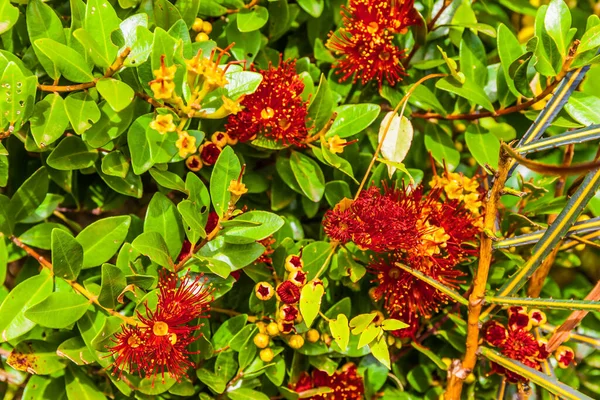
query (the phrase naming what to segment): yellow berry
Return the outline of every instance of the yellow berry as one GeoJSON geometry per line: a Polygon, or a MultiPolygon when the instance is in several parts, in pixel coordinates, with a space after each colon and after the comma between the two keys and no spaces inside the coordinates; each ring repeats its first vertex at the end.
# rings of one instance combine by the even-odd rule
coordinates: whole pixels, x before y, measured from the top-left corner
{"type": "Polygon", "coordinates": [[[465,383],[470,384],[474,382],[475,382],[476,379],[474,374],[472,373],[470,373],[465,380],[465,383]]]}
{"type": "Polygon", "coordinates": [[[204,21],[200,18],[195,18],[194,22],[192,26],[192,30],[196,32],[201,32],[202,30],[203,25],[204,21]]]}
{"type": "Polygon", "coordinates": [[[443,363],[449,368],[452,363],[452,360],[451,359],[447,357],[443,357],[442,360],[443,363]]]}
{"type": "Polygon", "coordinates": [[[266,331],[268,335],[272,336],[276,336],[280,333],[279,332],[278,324],[274,322],[270,322],[267,326],[266,331]]]}
{"type": "Polygon", "coordinates": [[[259,348],[263,349],[267,347],[269,345],[270,339],[268,335],[263,333],[258,333],[254,338],[253,340],[255,345],[259,348]]]}
{"type": "Polygon", "coordinates": [[[289,338],[289,339],[288,343],[290,347],[294,349],[298,349],[302,347],[304,344],[304,340],[301,335],[295,334],[289,338]]]}
{"type": "Polygon", "coordinates": [[[394,345],[396,341],[395,337],[391,336],[393,335],[388,335],[386,341],[387,339],[387,343],[389,347],[390,346],[394,345]]]}
{"type": "Polygon", "coordinates": [[[206,34],[210,34],[212,31],[212,25],[210,22],[206,21],[204,21],[202,25],[202,31],[206,33],[206,34]]]}
{"type": "Polygon", "coordinates": [[[315,329],[310,329],[306,334],[306,338],[309,342],[313,343],[317,342],[320,338],[320,336],[319,332],[315,329]]]}
{"type": "Polygon", "coordinates": [[[259,352],[260,359],[264,362],[268,363],[272,361],[274,357],[274,354],[271,348],[265,348],[259,352]]]}
{"type": "Polygon", "coordinates": [[[196,35],[195,40],[197,42],[204,42],[209,40],[209,38],[207,34],[203,32],[201,32],[196,35]]]}

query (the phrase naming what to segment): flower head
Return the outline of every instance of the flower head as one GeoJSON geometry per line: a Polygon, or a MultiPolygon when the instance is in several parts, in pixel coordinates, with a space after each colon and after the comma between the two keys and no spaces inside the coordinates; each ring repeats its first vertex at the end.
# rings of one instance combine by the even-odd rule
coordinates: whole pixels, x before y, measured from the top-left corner
{"type": "Polygon", "coordinates": [[[226,127],[228,135],[232,138],[244,142],[255,139],[258,135],[275,140],[285,145],[301,145],[308,135],[306,124],[308,103],[300,97],[304,89],[304,83],[295,70],[295,61],[282,61],[277,68],[270,65],[267,70],[259,71],[263,76],[262,82],[254,93],[246,96],[241,102],[244,109],[236,114],[229,117],[226,127]]]}
{"type": "Polygon", "coordinates": [[[199,156],[195,155],[192,155],[186,159],[185,163],[188,169],[195,172],[199,171],[203,166],[202,160],[201,160],[199,156]]]}
{"type": "Polygon", "coordinates": [[[177,67],[174,65],[167,67],[165,63],[165,56],[163,55],[160,60],[161,65],[159,69],[153,71],[155,79],[149,82],[151,90],[152,90],[156,99],[170,99],[172,95],[175,88],[175,84],[173,81],[177,67]]]}
{"type": "Polygon", "coordinates": [[[289,386],[298,393],[303,392],[316,387],[328,387],[334,390],[332,392],[308,397],[308,399],[319,400],[356,400],[364,398],[364,387],[363,378],[359,375],[356,365],[352,363],[348,363],[339,370],[333,373],[330,377],[327,372],[319,370],[313,370],[311,375],[305,372],[295,384],[289,386]]]}
{"type": "Polygon", "coordinates": [[[275,292],[275,291],[273,287],[270,283],[266,282],[260,282],[256,284],[255,289],[255,295],[261,300],[266,301],[272,298],[275,292]]]}
{"type": "Polygon", "coordinates": [[[194,335],[200,326],[190,324],[194,319],[206,317],[212,298],[211,290],[207,288],[199,275],[192,279],[188,274],[181,278],[173,273],[163,271],[160,276],[158,286],[159,290],[157,306],[154,310],[150,310],[146,304],[146,315],[138,314],[138,318],[141,322],[140,326],[132,327],[124,326],[121,332],[115,335],[113,339],[116,344],[108,349],[115,358],[114,367],[121,373],[126,369],[128,372],[155,378],[159,373],[164,379],[165,372],[178,381],[186,375],[188,369],[193,366],[193,362],[188,358],[191,353],[187,347],[199,337],[194,335]]]}
{"type": "Polygon", "coordinates": [[[210,166],[215,164],[221,152],[221,150],[218,146],[211,142],[205,142],[199,149],[201,159],[204,164],[210,166]]]}
{"type": "Polygon", "coordinates": [[[395,0],[385,1],[363,0],[350,0],[348,7],[342,7],[342,15],[343,25],[338,32],[331,34],[326,47],[343,56],[333,66],[336,73],[342,75],[340,80],[345,80],[353,76],[354,83],[360,79],[363,84],[375,79],[381,88],[384,78],[391,86],[400,80],[404,70],[400,61],[404,56],[404,50],[397,47],[394,41],[394,36],[407,30],[408,26],[417,24],[419,20],[413,6],[413,0],[395,0]]]}
{"type": "Polygon", "coordinates": [[[572,349],[566,346],[559,346],[555,352],[554,355],[557,361],[558,366],[561,368],[567,368],[570,364],[574,362],[575,355],[572,349]]]}
{"type": "MultiPolygon", "coordinates": [[[[490,321],[485,324],[483,328],[483,339],[489,344],[499,349],[502,354],[510,358],[537,370],[541,370],[541,362],[549,357],[545,342],[538,340],[530,330],[533,325],[529,322],[530,318],[522,307],[512,307],[509,310],[509,322],[506,327],[497,321],[490,321]]],[[[504,375],[509,382],[527,382],[525,378],[497,364],[492,363],[492,372],[504,375]]]]}
{"type": "Polygon", "coordinates": [[[278,296],[284,304],[292,305],[298,303],[300,296],[300,288],[290,281],[284,281],[278,286],[276,291],[278,296]]]}
{"type": "Polygon", "coordinates": [[[337,135],[334,135],[334,136],[327,139],[327,146],[331,152],[335,154],[338,153],[342,153],[344,149],[344,147],[348,144],[346,140],[341,138],[337,135]]]}
{"type": "Polygon", "coordinates": [[[173,121],[173,114],[159,114],[150,124],[150,128],[155,130],[162,134],[175,131],[176,127],[173,121]]]}
{"type": "Polygon", "coordinates": [[[179,132],[179,137],[176,142],[176,146],[179,150],[179,157],[185,157],[189,154],[192,154],[196,152],[196,138],[190,135],[185,131],[181,131],[183,132],[179,132]]]}

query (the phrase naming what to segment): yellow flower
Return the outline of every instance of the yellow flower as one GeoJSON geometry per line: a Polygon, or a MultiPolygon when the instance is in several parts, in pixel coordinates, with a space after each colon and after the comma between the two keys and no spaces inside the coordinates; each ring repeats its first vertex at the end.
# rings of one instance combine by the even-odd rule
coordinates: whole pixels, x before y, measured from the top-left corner
{"type": "Polygon", "coordinates": [[[172,95],[175,88],[175,84],[173,81],[175,73],[177,68],[175,65],[168,67],[165,64],[165,58],[164,54],[161,58],[161,66],[158,70],[154,70],[153,73],[156,79],[149,82],[151,90],[152,90],[156,99],[170,99],[172,95]]]}
{"type": "Polygon", "coordinates": [[[173,122],[173,116],[170,114],[161,115],[157,115],[155,120],[150,123],[150,128],[155,130],[162,134],[168,133],[176,130],[176,126],[173,122]]]}
{"type": "Polygon", "coordinates": [[[186,157],[188,154],[192,154],[196,152],[196,139],[194,136],[190,136],[186,131],[179,132],[179,137],[176,143],[177,148],[179,149],[179,153],[180,157],[186,157]]]}
{"type": "Polygon", "coordinates": [[[161,61],[161,66],[158,70],[154,70],[153,73],[156,79],[157,80],[161,80],[172,81],[175,75],[176,69],[177,69],[176,65],[173,65],[169,67],[166,66],[165,61],[165,57],[164,54],[161,58],[160,63],[161,61]]]}
{"type": "Polygon", "coordinates": [[[335,154],[338,153],[342,153],[345,145],[346,145],[347,141],[346,140],[341,138],[337,135],[335,135],[327,140],[327,143],[330,151],[335,154]]]}
{"type": "Polygon", "coordinates": [[[239,197],[240,196],[248,192],[248,190],[245,185],[245,184],[240,181],[236,180],[232,180],[230,183],[228,190],[230,192],[234,195],[239,197]]]}
{"type": "Polygon", "coordinates": [[[229,115],[236,114],[243,109],[239,104],[242,98],[240,98],[237,100],[232,100],[222,95],[223,104],[214,112],[209,114],[201,110],[197,116],[207,119],[220,119],[228,116],[229,115]]]}

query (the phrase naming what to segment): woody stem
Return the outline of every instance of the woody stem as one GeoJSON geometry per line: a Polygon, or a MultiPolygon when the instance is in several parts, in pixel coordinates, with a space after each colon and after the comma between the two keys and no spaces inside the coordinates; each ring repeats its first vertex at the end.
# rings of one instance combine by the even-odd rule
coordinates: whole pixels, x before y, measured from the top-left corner
{"type": "MultiPolygon", "coordinates": [[[[460,400],[463,383],[474,367],[476,362],[480,328],[479,319],[484,302],[486,286],[492,258],[492,238],[487,233],[481,233],[479,263],[474,277],[472,293],[469,297],[467,329],[466,352],[462,361],[455,359],[449,370],[449,376],[445,396],[445,400],[460,400]]],[[[495,234],[498,206],[511,164],[511,160],[505,151],[501,150],[498,170],[495,176],[494,183],[487,197],[484,214],[484,232],[495,234]]]]}

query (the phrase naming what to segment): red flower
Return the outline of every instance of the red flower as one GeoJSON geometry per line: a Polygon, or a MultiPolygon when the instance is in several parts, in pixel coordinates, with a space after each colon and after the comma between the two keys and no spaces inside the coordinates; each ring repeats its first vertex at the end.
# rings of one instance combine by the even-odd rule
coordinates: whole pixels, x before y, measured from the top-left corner
{"type": "Polygon", "coordinates": [[[207,142],[201,146],[200,151],[200,156],[203,163],[210,166],[215,164],[222,150],[215,144],[211,142],[207,142]]]}
{"type": "Polygon", "coordinates": [[[304,373],[295,385],[289,386],[298,393],[317,387],[330,387],[334,392],[308,397],[306,399],[321,400],[356,400],[364,398],[364,386],[362,377],[358,373],[357,367],[352,363],[348,363],[330,377],[325,371],[317,370],[313,370],[312,374],[304,373]]]}
{"type": "Polygon", "coordinates": [[[209,234],[217,227],[219,220],[218,214],[213,211],[209,212],[209,213],[205,227],[205,231],[208,235],[209,234]]]}
{"type": "Polygon", "coordinates": [[[228,135],[232,138],[244,142],[255,139],[259,135],[276,140],[284,145],[292,145],[301,146],[308,135],[308,131],[306,127],[307,111],[308,102],[300,98],[304,88],[304,83],[295,70],[295,61],[283,61],[277,68],[270,65],[267,70],[259,71],[263,76],[263,80],[255,92],[245,97],[240,104],[244,106],[243,110],[229,117],[226,127],[228,135]]]}
{"type": "Polygon", "coordinates": [[[193,366],[193,362],[189,359],[190,351],[186,348],[199,337],[194,335],[200,326],[188,324],[196,319],[205,317],[210,308],[211,292],[201,281],[200,275],[193,279],[186,275],[182,278],[171,272],[162,272],[158,283],[159,293],[156,309],[150,310],[146,305],[146,315],[138,314],[141,325],[132,328],[124,326],[121,332],[114,336],[115,346],[108,349],[115,358],[114,367],[121,374],[125,369],[129,372],[154,378],[160,373],[164,381],[165,372],[178,381],[185,376],[188,369],[193,366]]]}
{"type": "Polygon", "coordinates": [[[402,312],[398,311],[390,313],[389,317],[395,319],[399,320],[408,324],[408,327],[390,332],[393,336],[400,338],[415,338],[415,335],[418,330],[420,326],[419,317],[416,313],[411,311],[407,309],[402,312]]]}
{"type": "MultiPolygon", "coordinates": [[[[530,330],[532,325],[529,320],[530,318],[522,307],[512,307],[509,311],[509,323],[507,327],[496,321],[490,321],[483,326],[483,337],[486,342],[491,345],[498,348],[502,354],[512,359],[520,362],[530,367],[541,371],[541,362],[547,359],[549,355],[544,342],[538,341],[534,335],[530,330]]],[[[519,382],[527,382],[527,379],[497,364],[492,363],[492,372],[506,376],[507,381],[514,383],[519,382]]]]}
{"type": "Polygon", "coordinates": [[[283,303],[291,305],[298,303],[300,296],[300,289],[293,283],[289,281],[284,281],[278,286],[276,290],[277,294],[283,303]]]}
{"type": "Polygon", "coordinates": [[[338,32],[330,34],[330,39],[326,46],[343,57],[332,65],[336,73],[342,75],[341,80],[345,80],[353,76],[353,82],[360,80],[363,84],[376,79],[380,88],[385,78],[391,86],[401,79],[404,70],[400,61],[404,56],[404,50],[397,47],[394,43],[394,36],[407,30],[408,26],[419,23],[418,16],[413,7],[414,0],[395,0],[385,1],[363,0],[351,0],[348,7],[342,6],[342,15],[343,25],[338,32]]]}

